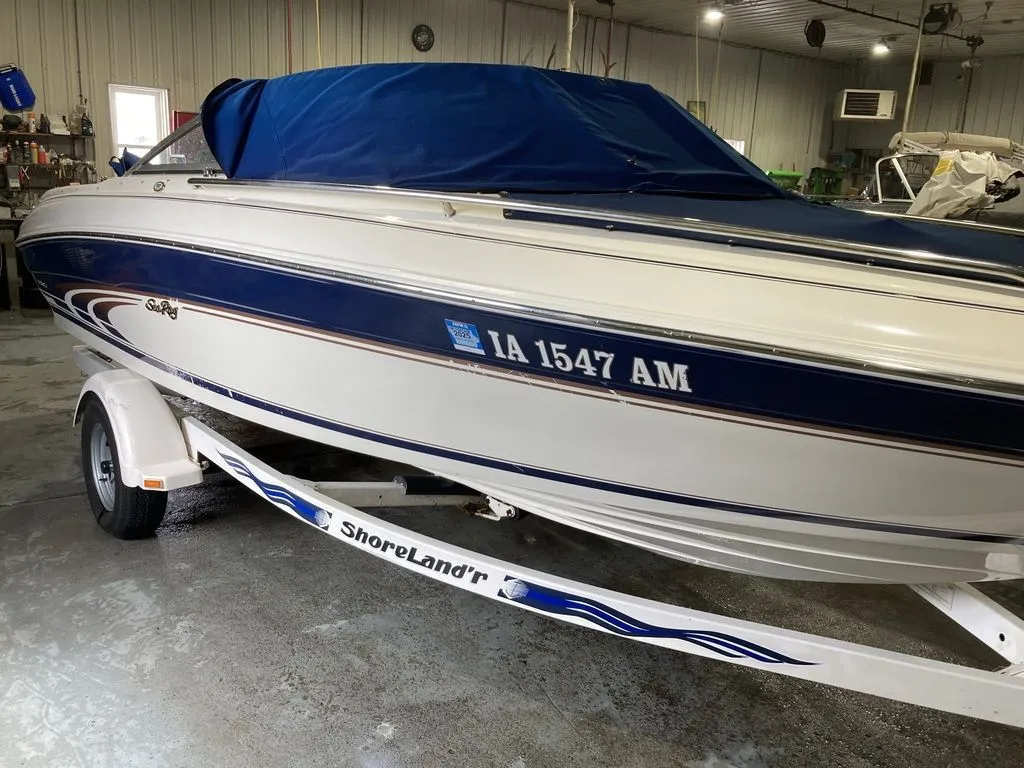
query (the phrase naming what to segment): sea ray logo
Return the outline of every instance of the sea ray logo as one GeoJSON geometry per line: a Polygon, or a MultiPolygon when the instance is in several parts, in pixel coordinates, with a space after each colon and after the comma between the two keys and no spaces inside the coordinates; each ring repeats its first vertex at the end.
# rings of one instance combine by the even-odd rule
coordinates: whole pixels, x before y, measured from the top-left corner
{"type": "Polygon", "coordinates": [[[168,300],[162,300],[158,303],[154,298],[149,298],[145,305],[148,310],[168,316],[171,320],[176,320],[178,315],[178,307],[173,305],[168,300]]]}
{"type": "Polygon", "coordinates": [[[612,633],[635,638],[668,638],[682,640],[730,659],[746,658],[768,664],[812,665],[816,663],[797,660],[750,641],[721,632],[708,630],[686,630],[652,625],[638,620],[596,601],[530,583],[507,575],[506,582],[499,591],[499,595],[513,601],[546,613],[582,618],[612,633]]]}
{"type": "Polygon", "coordinates": [[[286,506],[303,519],[325,530],[328,528],[331,518],[331,513],[318,507],[278,485],[267,483],[261,480],[240,460],[220,451],[221,456],[236,474],[248,478],[258,487],[260,491],[269,501],[286,506]]]}

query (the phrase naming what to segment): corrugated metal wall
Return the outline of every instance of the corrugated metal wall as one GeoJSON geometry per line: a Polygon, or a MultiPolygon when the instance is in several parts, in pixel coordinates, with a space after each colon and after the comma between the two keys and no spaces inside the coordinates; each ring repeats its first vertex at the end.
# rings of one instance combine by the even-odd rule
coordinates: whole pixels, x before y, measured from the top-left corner
{"type": "MultiPolygon", "coordinates": [[[[14,23],[0,25],[0,51],[25,69],[40,96],[36,111],[55,116],[67,113],[79,95],[77,65],[80,50],[82,93],[89,99],[97,132],[97,156],[104,159],[112,151],[107,86],[112,83],[168,88],[172,110],[195,110],[208,90],[229,77],[274,76],[289,71],[287,0],[76,0],[3,0],[14,23]]],[[[823,161],[831,140],[831,121],[825,119],[835,91],[842,87],[843,69],[832,64],[724,44],[719,52],[716,41],[651,31],[619,24],[614,27],[611,75],[651,83],[683,104],[699,97],[708,102],[708,122],[725,138],[745,140],[749,156],[762,167],[804,170],[823,161]],[[698,89],[695,47],[700,53],[700,84],[698,89]],[[718,62],[717,88],[712,92],[718,62]]],[[[402,61],[480,61],[562,66],[564,62],[565,13],[499,0],[320,0],[320,56],[317,51],[315,0],[292,0],[292,70],[365,62],[402,61]],[[411,29],[418,23],[429,23],[435,31],[435,46],[428,54],[416,53],[410,42],[411,29]]],[[[573,47],[574,69],[604,75],[607,22],[582,16],[575,27],[573,47]]]]}
{"type": "Polygon", "coordinates": [[[72,0],[56,0],[50,3],[39,0],[4,0],[5,4],[0,10],[0,58],[4,63],[13,62],[22,67],[29,76],[38,97],[36,111],[59,115],[67,111],[76,101],[76,54],[73,42],[75,34],[72,0]]]}
{"type": "Polygon", "coordinates": [[[752,131],[754,145],[750,156],[762,167],[805,171],[811,167],[825,164],[832,137],[833,122],[830,116],[835,95],[849,74],[845,68],[816,65],[805,60],[785,55],[762,52],[761,57],[761,71],[757,93],[757,104],[752,131]]]}
{"type": "MultiPolygon", "coordinates": [[[[965,73],[957,60],[935,64],[931,84],[920,86],[913,106],[910,124],[910,130],[956,130],[961,112],[965,110],[964,132],[998,136],[1024,143],[1024,56],[985,58],[981,66],[975,70],[965,106],[964,102],[966,87],[965,73]]],[[[896,120],[854,125],[849,130],[849,142],[852,147],[865,148],[886,147],[892,136],[901,126],[910,73],[909,65],[896,66],[864,68],[860,74],[861,87],[893,89],[898,92],[900,109],[896,120]]]]}
{"type": "Polygon", "coordinates": [[[844,69],[838,66],[756,49],[722,45],[720,55],[716,41],[655,32],[635,28],[630,30],[630,44],[626,78],[650,83],[685,105],[687,100],[701,99],[708,101],[708,122],[722,137],[745,140],[748,156],[761,167],[803,171],[823,162],[830,145],[831,119],[826,119],[835,89],[839,88],[844,69]],[[696,56],[700,51],[699,82],[696,56]],[[716,61],[719,77],[715,85],[716,61]]]}
{"type": "Polygon", "coordinates": [[[971,132],[1011,138],[1024,144],[1024,56],[1011,57],[986,59],[983,64],[975,73],[969,104],[967,125],[971,132]]]}

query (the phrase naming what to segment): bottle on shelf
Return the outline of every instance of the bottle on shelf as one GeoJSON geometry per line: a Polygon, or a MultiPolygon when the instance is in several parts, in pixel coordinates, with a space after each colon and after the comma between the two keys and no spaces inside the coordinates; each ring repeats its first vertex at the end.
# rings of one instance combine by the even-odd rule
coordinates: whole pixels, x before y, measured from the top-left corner
{"type": "Polygon", "coordinates": [[[34,112],[28,112],[28,133],[36,133],[36,118],[34,112]]]}
{"type": "Polygon", "coordinates": [[[34,165],[38,164],[39,159],[38,154],[38,144],[33,140],[30,145],[30,162],[34,165]]]}

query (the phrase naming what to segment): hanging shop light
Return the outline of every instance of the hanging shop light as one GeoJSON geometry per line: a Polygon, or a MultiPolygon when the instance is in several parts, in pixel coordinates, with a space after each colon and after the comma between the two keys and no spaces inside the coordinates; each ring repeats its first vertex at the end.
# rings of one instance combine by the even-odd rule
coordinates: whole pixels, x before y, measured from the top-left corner
{"type": "Polygon", "coordinates": [[[947,29],[952,18],[956,11],[952,3],[944,3],[942,4],[933,4],[923,19],[922,32],[925,35],[935,35],[940,34],[947,29]]]}
{"type": "Polygon", "coordinates": [[[711,24],[719,24],[724,18],[725,15],[720,3],[716,3],[707,9],[703,17],[705,22],[711,24]]]}
{"type": "Polygon", "coordinates": [[[882,38],[872,46],[872,55],[878,57],[887,56],[891,50],[890,44],[887,38],[882,38]]]}

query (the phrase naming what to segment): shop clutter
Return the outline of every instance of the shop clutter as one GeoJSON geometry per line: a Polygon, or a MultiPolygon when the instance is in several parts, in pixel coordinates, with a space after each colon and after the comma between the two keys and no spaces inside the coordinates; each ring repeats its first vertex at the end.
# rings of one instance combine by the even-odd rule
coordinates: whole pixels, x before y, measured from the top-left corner
{"type": "Polygon", "coordinates": [[[23,215],[37,203],[40,196],[48,190],[56,187],[97,181],[93,158],[93,126],[85,105],[76,106],[69,117],[63,115],[53,120],[46,113],[31,111],[9,112],[0,116],[0,166],[4,171],[0,176],[0,204],[7,210],[23,215]]]}
{"type": "MultiPolygon", "coordinates": [[[[0,146],[0,163],[4,164],[25,165],[47,165],[50,160],[50,154],[43,142],[44,135],[49,133],[49,122],[45,115],[41,115],[38,126],[40,130],[38,139],[32,138],[37,132],[36,114],[29,112],[27,124],[16,115],[5,115],[3,119],[5,130],[16,133],[13,143],[9,141],[4,145],[0,146]],[[20,129],[29,136],[23,136],[17,133],[20,129]],[[16,126],[8,129],[8,124],[16,126]]],[[[54,159],[58,156],[53,152],[54,159]]]]}

